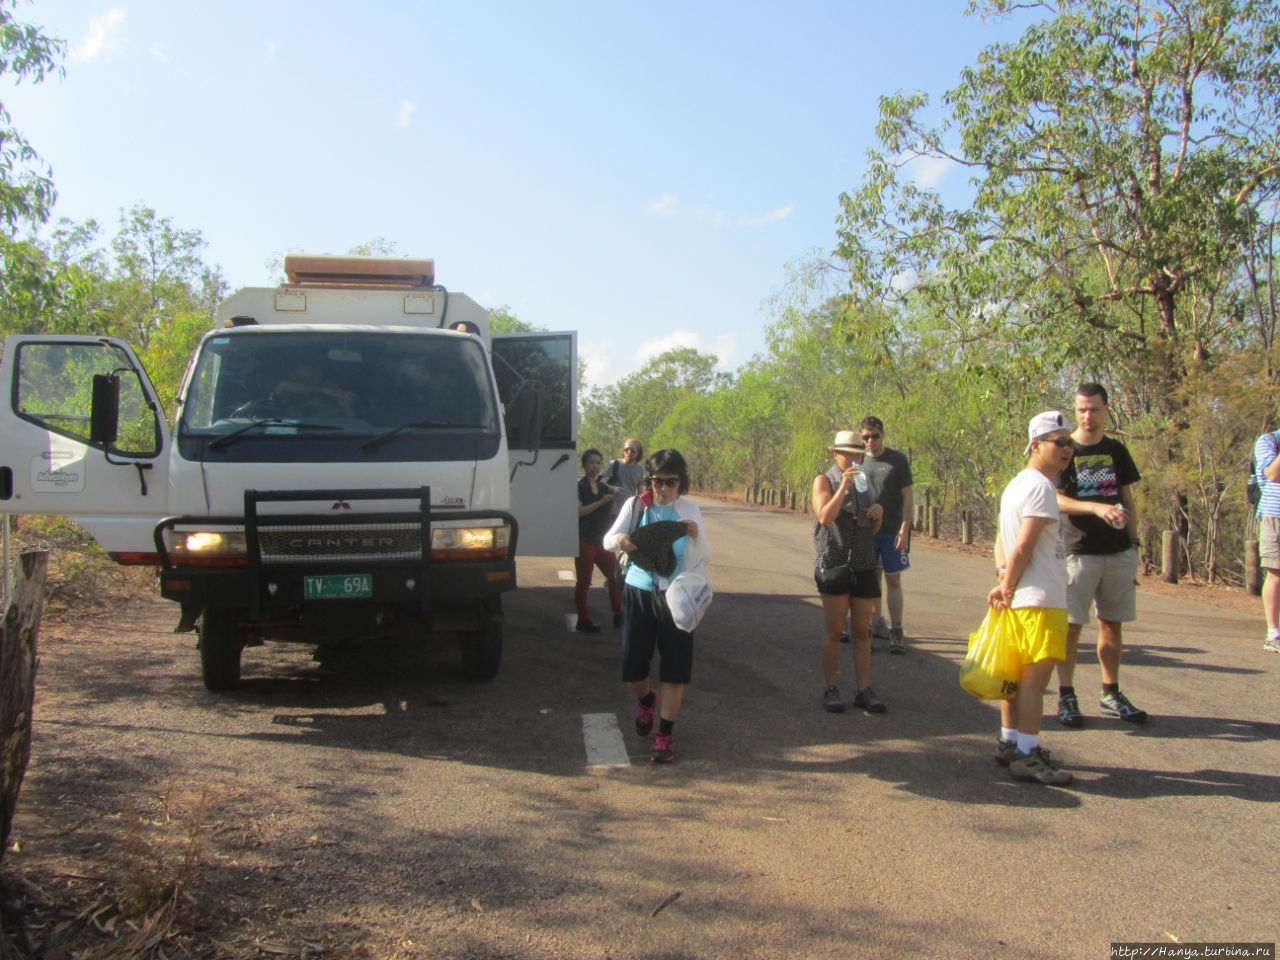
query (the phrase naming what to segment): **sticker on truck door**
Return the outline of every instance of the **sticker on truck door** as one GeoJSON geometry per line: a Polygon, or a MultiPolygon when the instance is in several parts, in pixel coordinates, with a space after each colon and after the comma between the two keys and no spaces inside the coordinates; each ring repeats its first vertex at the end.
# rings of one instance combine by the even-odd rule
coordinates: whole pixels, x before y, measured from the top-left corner
{"type": "Polygon", "coordinates": [[[84,490],[85,461],[77,451],[55,449],[44,451],[31,460],[31,486],[33,491],[61,493],[78,493],[84,490]]]}

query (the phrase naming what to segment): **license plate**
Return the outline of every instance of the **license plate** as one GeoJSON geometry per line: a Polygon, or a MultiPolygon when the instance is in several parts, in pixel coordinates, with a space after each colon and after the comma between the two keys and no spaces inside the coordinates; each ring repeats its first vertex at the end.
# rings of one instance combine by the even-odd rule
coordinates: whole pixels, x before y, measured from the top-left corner
{"type": "Polygon", "coordinates": [[[348,575],[304,576],[304,600],[332,600],[372,598],[372,576],[367,574],[348,575]]]}

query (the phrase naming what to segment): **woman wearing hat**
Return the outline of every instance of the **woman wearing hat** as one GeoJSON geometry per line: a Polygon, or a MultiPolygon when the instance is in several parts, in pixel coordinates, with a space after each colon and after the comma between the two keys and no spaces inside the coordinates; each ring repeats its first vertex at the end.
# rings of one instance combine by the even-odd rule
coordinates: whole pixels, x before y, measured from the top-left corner
{"type": "Polygon", "coordinates": [[[689,489],[688,470],[683,456],[676,450],[666,449],[655,452],[645,463],[646,485],[652,489],[652,502],[648,506],[638,495],[627,501],[603,541],[606,549],[618,549],[633,556],[625,578],[622,634],[623,654],[623,680],[639,700],[635,723],[637,734],[646,738],[654,729],[655,714],[658,722],[649,758],[657,764],[674,760],[673,727],[682,706],[685,689],[691,678],[693,634],[676,627],[664,601],[657,597],[684,568],[693,550],[697,549],[701,563],[710,561],[710,548],[699,507],[682,497],[689,489]],[[684,525],[684,533],[669,544],[676,560],[674,569],[666,577],[647,571],[637,560],[638,548],[628,531],[669,520],[684,525]],[[660,694],[651,685],[651,662],[656,651],[659,657],[660,694]],[[632,517],[636,510],[644,511],[634,524],[632,517]]]}
{"type": "Polygon", "coordinates": [[[839,431],[828,450],[836,465],[814,479],[811,498],[814,512],[815,582],[823,604],[824,624],[822,664],[826,686],[823,696],[823,708],[830,712],[843,712],[845,708],[838,686],[841,635],[848,618],[852,636],[851,650],[857,685],[852,705],[871,713],[883,713],[886,707],[869,686],[871,657],[870,619],[880,592],[875,569],[874,535],[880,527],[883,510],[874,503],[860,465],[866,446],[855,431],[839,431]]]}

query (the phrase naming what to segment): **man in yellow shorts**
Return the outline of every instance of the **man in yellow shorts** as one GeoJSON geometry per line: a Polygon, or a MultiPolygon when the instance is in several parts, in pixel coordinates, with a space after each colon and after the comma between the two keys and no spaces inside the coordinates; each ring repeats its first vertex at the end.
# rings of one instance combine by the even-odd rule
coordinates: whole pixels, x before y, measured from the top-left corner
{"type": "Polygon", "coordinates": [[[1006,609],[1005,626],[1020,655],[1022,666],[1015,698],[1001,703],[1001,733],[995,758],[1016,780],[1063,786],[1072,780],[1071,773],[1054,764],[1040,742],[1044,692],[1057,663],[1064,658],[1068,623],[1066,569],[1059,545],[1060,513],[1053,479],[1069,464],[1073,453],[1069,427],[1060,411],[1047,411],[1034,416],[1028,425],[1027,466],[1006,487],[1002,494],[995,550],[999,583],[988,595],[990,605],[1006,609]]]}

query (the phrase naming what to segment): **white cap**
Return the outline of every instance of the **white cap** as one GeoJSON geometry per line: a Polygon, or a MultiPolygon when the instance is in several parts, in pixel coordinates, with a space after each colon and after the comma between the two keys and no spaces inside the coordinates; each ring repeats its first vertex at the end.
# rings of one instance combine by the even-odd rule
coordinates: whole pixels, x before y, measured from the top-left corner
{"type": "Polygon", "coordinates": [[[1028,430],[1028,442],[1023,454],[1025,456],[1030,454],[1033,442],[1059,430],[1067,429],[1067,421],[1061,412],[1054,410],[1039,413],[1029,421],[1028,430]]]}

